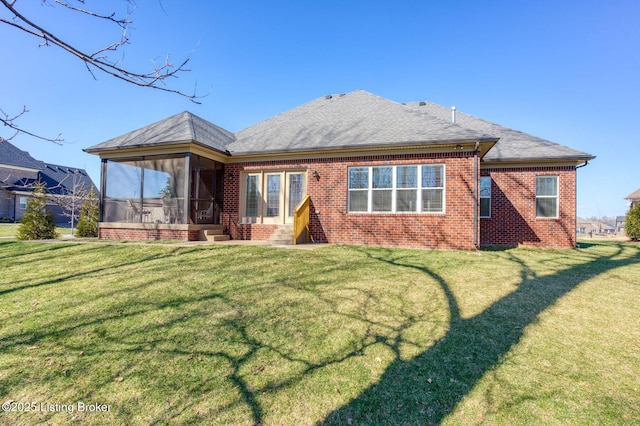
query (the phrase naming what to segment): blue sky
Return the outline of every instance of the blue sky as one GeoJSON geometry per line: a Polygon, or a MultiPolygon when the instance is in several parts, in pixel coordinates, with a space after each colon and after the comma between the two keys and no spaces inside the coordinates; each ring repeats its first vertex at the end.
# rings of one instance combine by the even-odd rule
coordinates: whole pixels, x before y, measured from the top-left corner
{"type": "MultiPolygon", "coordinates": [[[[31,111],[18,122],[26,129],[53,137],[60,133],[66,142],[60,146],[19,135],[11,142],[40,160],[86,168],[94,180],[99,183],[99,158],[85,153],[82,149],[185,110],[190,111],[233,132],[324,95],[363,89],[397,102],[428,100],[481,118],[596,155],[597,159],[578,171],[578,216],[624,215],[628,204],[623,198],[640,187],[640,141],[633,130],[640,111],[640,4],[637,0],[529,1],[331,1],[216,1],[138,0],[132,18],[131,43],[118,56],[123,66],[137,70],[150,70],[153,58],[162,61],[167,52],[178,62],[193,50],[189,73],[169,82],[169,87],[203,95],[201,106],[175,95],[133,86],[98,73],[95,81],[80,61],[54,47],[39,47],[38,40],[0,23],[2,66],[0,70],[0,108],[10,115],[26,107],[31,111]]],[[[17,7],[89,52],[120,38],[117,26],[101,25],[37,1],[18,0],[17,7]]],[[[111,1],[112,11],[125,11],[125,1],[111,1]]],[[[0,127],[0,136],[9,137],[11,133],[0,127]]],[[[89,0],[87,6],[103,3],[89,0]]]]}

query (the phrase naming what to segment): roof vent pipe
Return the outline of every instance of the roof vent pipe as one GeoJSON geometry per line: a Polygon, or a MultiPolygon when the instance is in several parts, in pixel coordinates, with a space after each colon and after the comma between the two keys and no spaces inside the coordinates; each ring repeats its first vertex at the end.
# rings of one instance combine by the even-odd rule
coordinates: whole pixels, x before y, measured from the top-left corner
{"type": "Polygon", "coordinates": [[[457,107],[453,106],[451,108],[452,115],[451,116],[452,123],[456,123],[456,108],[457,107]]]}

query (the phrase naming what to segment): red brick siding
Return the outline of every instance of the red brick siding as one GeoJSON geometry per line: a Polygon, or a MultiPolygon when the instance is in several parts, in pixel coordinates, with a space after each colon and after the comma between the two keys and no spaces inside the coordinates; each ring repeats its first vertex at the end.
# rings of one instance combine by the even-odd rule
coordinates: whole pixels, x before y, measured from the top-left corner
{"type": "Polygon", "coordinates": [[[515,246],[558,247],[575,247],[576,242],[575,238],[576,220],[575,210],[576,206],[576,172],[573,166],[558,167],[500,168],[482,169],[481,176],[492,176],[491,218],[481,218],[481,246],[515,246]],[[557,219],[543,218],[536,218],[536,176],[544,175],[559,176],[559,213],[557,219]]]}
{"type": "Polygon", "coordinates": [[[307,192],[311,198],[312,205],[310,221],[311,237],[313,241],[319,242],[455,249],[474,249],[474,239],[473,154],[461,152],[453,154],[386,155],[329,159],[275,161],[231,164],[226,166],[226,173],[235,176],[226,181],[222,222],[233,239],[267,239],[273,230],[274,225],[261,225],[239,224],[239,184],[241,171],[307,169],[307,192]],[[446,202],[445,213],[439,214],[426,213],[418,214],[375,214],[347,213],[348,167],[356,166],[401,165],[406,164],[446,164],[446,202]],[[313,178],[313,171],[317,171],[320,179],[313,178]]]}
{"type": "Polygon", "coordinates": [[[106,239],[139,240],[176,240],[195,241],[199,240],[199,230],[182,230],[160,229],[140,229],[118,228],[107,228],[101,227],[99,230],[99,239],[106,239]]]}

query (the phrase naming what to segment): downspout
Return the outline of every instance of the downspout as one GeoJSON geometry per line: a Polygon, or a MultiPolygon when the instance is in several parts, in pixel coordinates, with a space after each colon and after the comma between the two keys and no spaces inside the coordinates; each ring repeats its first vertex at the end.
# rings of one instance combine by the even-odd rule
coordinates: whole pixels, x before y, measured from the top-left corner
{"type": "Polygon", "coordinates": [[[479,249],[479,240],[478,235],[479,225],[479,221],[478,217],[479,213],[478,198],[478,187],[479,183],[478,168],[478,155],[479,141],[476,141],[475,145],[474,154],[474,221],[473,219],[474,227],[474,246],[479,249]]]}

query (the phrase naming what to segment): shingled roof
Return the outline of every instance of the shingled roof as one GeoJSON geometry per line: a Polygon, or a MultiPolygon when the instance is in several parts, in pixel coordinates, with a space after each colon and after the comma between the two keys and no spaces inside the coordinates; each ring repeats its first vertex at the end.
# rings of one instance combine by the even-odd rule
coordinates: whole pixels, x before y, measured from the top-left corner
{"type": "Polygon", "coordinates": [[[193,142],[219,152],[226,153],[226,145],[234,140],[234,134],[189,112],[185,111],[147,126],[85,149],[86,152],[95,153],[120,149],[127,149],[154,146],[171,145],[177,143],[188,143],[193,142]]]}
{"type": "Polygon", "coordinates": [[[236,141],[226,146],[231,154],[265,153],[301,151],[314,151],[403,145],[434,145],[464,141],[491,140],[495,138],[482,132],[460,126],[433,116],[429,116],[406,106],[380,97],[362,90],[343,95],[331,95],[320,98],[252,126],[235,134],[236,141]]]}
{"type": "MultiPolygon", "coordinates": [[[[499,138],[498,142],[483,158],[483,162],[519,162],[549,160],[565,160],[588,161],[596,157],[587,153],[515,130],[460,112],[456,110],[456,123],[463,127],[485,133],[499,138]]],[[[429,116],[433,116],[445,120],[451,120],[452,112],[449,108],[433,103],[425,101],[408,103],[406,105],[429,116]]]]}
{"type": "Polygon", "coordinates": [[[35,159],[27,152],[21,150],[9,142],[3,139],[0,139],[0,167],[5,166],[10,166],[38,170],[43,169],[44,163],[35,159]]]}
{"type": "Polygon", "coordinates": [[[47,163],[35,159],[27,152],[21,150],[4,139],[0,144],[0,167],[3,171],[1,177],[3,178],[0,182],[5,190],[29,192],[33,190],[33,184],[38,181],[44,184],[48,191],[55,194],[65,194],[78,189],[97,189],[88,174],[84,169],[47,163]],[[30,170],[25,173],[25,169],[30,170]]]}
{"type": "Polygon", "coordinates": [[[87,191],[93,188],[98,193],[97,189],[92,180],[84,169],[46,163],[45,166],[39,173],[39,180],[44,183],[50,193],[57,194],[64,194],[76,192],[79,190],[83,190],[87,191]]]}
{"type": "Polygon", "coordinates": [[[639,189],[628,195],[625,199],[630,200],[640,200],[640,189],[639,189]]]}
{"type": "Polygon", "coordinates": [[[588,161],[595,158],[590,154],[493,123],[460,112],[456,113],[456,123],[451,122],[451,109],[429,102],[397,103],[362,90],[358,90],[347,94],[331,95],[322,97],[251,126],[234,134],[188,112],[181,113],[86,149],[90,153],[168,145],[185,142],[196,143],[229,156],[254,155],[277,153],[318,152],[329,150],[361,149],[400,146],[429,146],[473,141],[490,142],[485,147],[492,147],[482,160],[491,163],[558,161],[588,161]]]}

